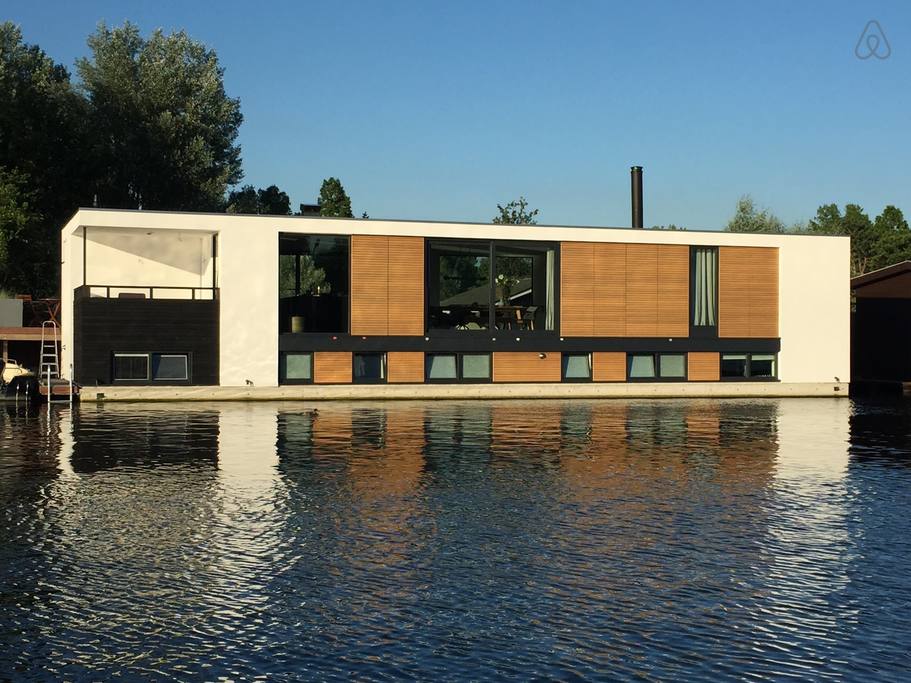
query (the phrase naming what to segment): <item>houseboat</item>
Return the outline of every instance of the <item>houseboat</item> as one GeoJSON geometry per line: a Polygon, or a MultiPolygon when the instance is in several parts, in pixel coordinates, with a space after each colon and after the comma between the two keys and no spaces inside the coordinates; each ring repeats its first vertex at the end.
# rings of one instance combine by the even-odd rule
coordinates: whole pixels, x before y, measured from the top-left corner
{"type": "Polygon", "coordinates": [[[84,388],[82,397],[383,398],[585,396],[847,396],[850,346],[849,241],[846,237],[583,227],[80,209],[62,230],[61,295],[64,321],[62,363],[84,388]]]}

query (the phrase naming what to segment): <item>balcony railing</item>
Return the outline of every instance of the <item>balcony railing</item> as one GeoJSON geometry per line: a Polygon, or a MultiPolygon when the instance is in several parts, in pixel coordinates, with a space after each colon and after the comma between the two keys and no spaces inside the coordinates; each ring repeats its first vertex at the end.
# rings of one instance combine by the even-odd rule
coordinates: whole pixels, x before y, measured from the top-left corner
{"type": "Polygon", "coordinates": [[[75,289],[75,298],[155,299],[171,299],[209,301],[219,299],[219,289],[211,287],[154,286],[112,285],[83,285],[75,289]]]}

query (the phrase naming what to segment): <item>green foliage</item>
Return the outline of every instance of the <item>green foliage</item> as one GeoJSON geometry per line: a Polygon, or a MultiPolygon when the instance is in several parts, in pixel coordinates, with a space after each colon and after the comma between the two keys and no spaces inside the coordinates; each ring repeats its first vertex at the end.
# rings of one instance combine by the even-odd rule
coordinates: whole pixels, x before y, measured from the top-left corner
{"type": "Polygon", "coordinates": [[[753,200],[749,195],[744,195],[738,201],[735,213],[726,226],[726,230],[730,232],[771,233],[781,233],[786,232],[783,222],[767,209],[757,210],[753,200]]]}
{"type": "Polygon", "coordinates": [[[251,185],[245,185],[240,190],[231,192],[228,198],[226,211],[229,213],[244,214],[279,215],[291,215],[290,201],[289,196],[275,185],[262,189],[257,190],[251,185]]]}
{"type": "Polygon", "coordinates": [[[220,210],[227,187],[238,182],[242,176],[239,146],[235,143],[242,118],[239,101],[226,96],[223,83],[223,71],[214,52],[181,31],[167,35],[157,28],[147,40],[141,36],[138,27],[128,22],[112,30],[102,23],[88,41],[92,57],[76,60],[82,89],[90,105],[90,122],[94,132],[93,156],[97,165],[96,193],[103,207],[185,210],[220,210]]]}
{"type": "MultiPolygon", "coordinates": [[[[327,294],[331,289],[326,282],[326,273],[324,269],[317,267],[310,255],[300,255],[301,264],[300,289],[301,294],[316,293],[319,288],[320,293],[327,294]]],[[[279,287],[281,296],[292,296],[296,294],[296,268],[295,263],[296,255],[281,255],[279,263],[279,287]]]]}
{"type": "Polygon", "coordinates": [[[688,229],[686,228],[672,223],[667,225],[655,225],[650,229],[660,230],[681,231],[685,231],[688,229]]]}
{"type": "Polygon", "coordinates": [[[320,208],[320,215],[323,216],[352,218],[351,200],[345,191],[340,179],[333,177],[324,180],[321,187],[318,201],[320,208]]]}
{"type": "Polygon", "coordinates": [[[38,47],[25,44],[18,28],[9,22],[0,23],[0,180],[3,208],[0,227],[5,255],[0,254],[0,285],[10,291],[46,296],[56,293],[59,279],[59,230],[81,204],[91,204],[90,178],[86,171],[86,103],[72,87],[67,70],[52,60],[38,47]]]}
{"type": "Polygon", "coordinates": [[[851,237],[851,274],[855,276],[911,258],[911,230],[901,211],[892,205],[888,206],[872,221],[859,205],[847,203],[843,214],[836,203],[818,207],[816,216],[809,221],[807,229],[810,234],[846,235],[851,237]]]}
{"type": "Polygon", "coordinates": [[[531,225],[536,224],[536,217],[539,212],[538,208],[532,211],[528,211],[528,204],[525,198],[520,196],[519,200],[514,200],[505,205],[496,205],[500,213],[492,219],[493,224],[504,224],[531,225]]]}

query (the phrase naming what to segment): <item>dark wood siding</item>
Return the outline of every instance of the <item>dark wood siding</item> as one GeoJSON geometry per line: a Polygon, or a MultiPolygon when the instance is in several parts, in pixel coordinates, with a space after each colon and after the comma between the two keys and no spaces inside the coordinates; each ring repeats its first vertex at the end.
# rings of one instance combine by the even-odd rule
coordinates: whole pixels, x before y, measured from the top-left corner
{"type": "MultiPolygon", "coordinates": [[[[219,301],[214,300],[76,298],[74,312],[74,380],[85,386],[112,384],[112,358],[114,353],[170,353],[190,355],[190,380],[181,384],[204,385],[217,385],[219,381],[219,301]]],[[[62,374],[67,375],[69,369],[61,368],[62,374]]]]}

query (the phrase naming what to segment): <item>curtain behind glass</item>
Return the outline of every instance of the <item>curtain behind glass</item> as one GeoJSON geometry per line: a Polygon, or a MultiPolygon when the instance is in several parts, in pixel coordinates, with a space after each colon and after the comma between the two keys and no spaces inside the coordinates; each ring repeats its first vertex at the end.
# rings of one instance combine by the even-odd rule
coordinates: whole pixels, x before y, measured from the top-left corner
{"type": "Polygon", "coordinates": [[[555,250],[548,250],[546,256],[546,309],[545,330],[554,330],[555,305],[554,288],[555,250]]]}
{"type": "Polygon", "coordinates": [[[694,325],[699,326],[715,326],[717,321],[716,300],[717,266],[717,249],[713,247],[698,247],[695,254],[695,268],[694,325]]]}

